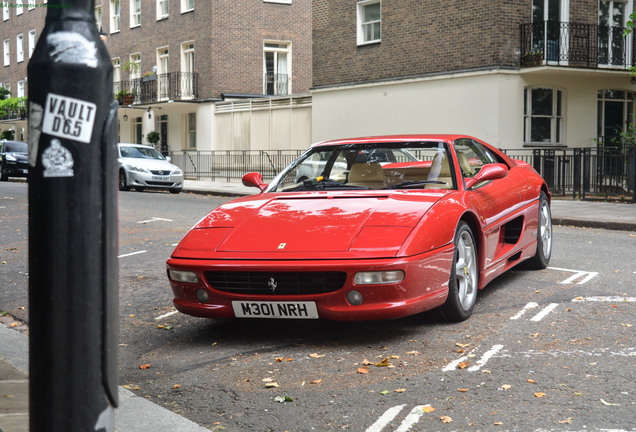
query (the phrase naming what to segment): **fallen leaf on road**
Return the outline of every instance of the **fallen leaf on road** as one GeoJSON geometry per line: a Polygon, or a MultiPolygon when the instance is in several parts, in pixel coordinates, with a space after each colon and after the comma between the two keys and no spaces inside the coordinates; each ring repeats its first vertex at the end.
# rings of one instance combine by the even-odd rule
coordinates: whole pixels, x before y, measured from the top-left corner
{"type": "Polygon", "coordinates": [[[416,356],[422,354],[418,351],[410,351],[405,354],[411,355],[415,355],[416,356]]]}
{"type": "Polygon", "coordinates": [[[386,390],[382,391],[379,393],[382,395],[386,395],[390,393],[390,391],[386,390]]]}
{"type": "Polygon", "coordinates": [[[380,367],[386,367],[391,365],[391,363],[389,361],[389,357],[384,358],[382,361],[378,363],[377,361],[375,364],[375,366],[380,367]]]}
{"type": "Polygon", "coordinates": [[[425,413],[429,413],[437,410],[434,407],[427,405],[423,407],[422,410],[425,413]]]}
{"type": "Polygon", "coordinates": [[[510,390],[512,387],[512,385],[506,384],[499,386],[499,389],[504,390],[510,390]]]}
{"type": "Polygon", "coordinates": [[[266,388],[278,388],[279,386],[279,384],[275,382],[267,382],[265,385],[266,388]]]}
{"type": "Polygon", "coordinates": [[[268,377],[263,379],[262,378],[262,382],[273,382],[273,378],[268,377]]]}
{"type": "Polygon", "coordinates": [[[441,416],[440,419],[442,422],[443,423],[449,423],[453,422],[453,419],[449,416],[441,416]]]}
{"type": "Polygon", "coordinates": [[[502,426],[503,424],[503,422],[494,422],[493,424],[498,426],[502,426]]]}
{"type": "Polygon", "coordinates": [[[177,389],[181,388],[181,385],[179,384],[175,384],[174,386],[173,384],[173,389],[177,389]]]}
{"type": "Polygon", "coordinates": [[[460,369],[464,369],[467,368],[470,364],[470,362],[468,361],[466,362],[460,362],[459,361],[458,366],[460,369]]]}
{"type": "Polygon", "coordinates": [[[612,403],[606,402],[604,399],[600,399],[600,400],[604,405],[609,406],[621,406],[621,404],[612,403]]]}
{"type": "Polygon", "coordinates": [[[370,362],[368,359],[364,359],[362,363],[365,366],[372,365],[373,363],[374,362],[370,362]]]}
{"type": "Polygon", "coordinates": [[[362,374],[368,374],[369,372],[369,370],[367,366],[363,366],[365,367],[360,367],[357,369],[357,373],[362,374]]]}
{"type": "Polygon", "coordinates": [[[145,365],[139,364],[139,368],[143,370],[150,368],[151,365],[149,364],[143,364],[145,365]]]}
{"type": "Polygon", "coordinates": [[[534,396],[538,398],[542,398],[542,397],[546,396],[546,393],[542,392],[536,392],[538,393],[534,393],[534,396]]]}
{"type": "Polygon", "coordinates": [[[535,381],[531,379],[527,379],[527,382],[531,384],[534,384],[535,382],[535,381]]]}
{"type": "Polygon", "coordinates": [[[406,392],[406,389],[404,388],[399,388],[401,389],[396,389],[395,392],[398,393],[402,393],[406,392]]]}
{"type": "Polygon", "coordinates": [[[320,379],[316,379],[318,380],[314,380],[309,383],[311,384],[317,384],[321,383],[322,380],[320,379]]]}
{"type": "Polygon", "coordinates": [[[280,403],[289,402],[293,402],[293,400],[291,397],[287,396],[276,396],[274,399],[275,401],[280,403]]]}
{"type": "Polygon", "coordinates": [[[317,353],[313,353],[309,355],[310,357],[315,358],[322,358],[326,356],[327,355],[321,355],[317,353]]]}
{"type": "Polygon", "coordinates": [[[572,418],[574,417],[569,417],[569,418],[562,420],[558,421],[559,424],[572,424],[574,419],[572,418]]]}
{"type": "Polygon", "coordinates": [[[459,392],[464,392],[464,393],[468,391],[468,389],[458,389],[459,392]]]}

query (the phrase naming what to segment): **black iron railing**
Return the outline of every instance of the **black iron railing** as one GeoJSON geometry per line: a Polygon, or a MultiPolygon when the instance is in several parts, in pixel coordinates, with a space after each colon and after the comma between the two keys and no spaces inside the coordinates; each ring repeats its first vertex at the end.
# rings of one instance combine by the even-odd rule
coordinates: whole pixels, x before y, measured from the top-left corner
{"type": "Polygon", "coordinates": [[[115,82],[113,86],[115,95],[122,105],[151,103],[172,100],[190,100],[197,99],[199,94],[199,88],[198,83],[199,77],[198,73],[176,72],[170,72],[164,74],[145,76],[140,78],[115,82]],[[128,96],[125,102],[121,101],[128,96]]]}
{"type": "Polygon", "coordinates": [[[184,171],[184,177],[191,179],[208,179],[214,181],[239,181],[246,172],[260,172],[266,181],[274,178],[278,173],[302,154],[303,150],[242,151],[219,150],[215,151],[179,151],[170,153],[171,161],[184,171]]]}
{"type": "Polygon", "coordinates": [[[546,181],[553,194],[565,196],[570,195],[584,199],[590,195],[601,196],[622,196],[629,195],[636,200],[636,185],[635,181],[636,173],[636,148],[597,147],[597,148],[546,149],[522,150],[506,150],[507,155],[515,159],[522,160],[532,165],[535,169],[546,181]]]}
{"type": "Polygon", "coordinates": [[[542,21],[529,24],[522,24],[520,30],[521,39],[520,56],[520,66],[552,65],[591,68],[598,68],[627,69],[634,65],[634,38],[633,34],[624,37],[624,27],[613,27],[579,23],[548,21],[542,21]]]}
{"type": "Polygon", "coordinates": [[[290,78],[288,74],[282,74],[266,73],[264,76],[265,94],[270,95],[285,95],[289,94],[289,84],[290,78]]]}

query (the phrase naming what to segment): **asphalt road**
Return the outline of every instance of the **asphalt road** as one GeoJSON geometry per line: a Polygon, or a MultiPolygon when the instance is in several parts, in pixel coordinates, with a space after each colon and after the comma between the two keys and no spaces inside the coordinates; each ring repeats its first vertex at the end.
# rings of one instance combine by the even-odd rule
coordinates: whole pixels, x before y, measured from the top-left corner
{"type": "MultiPolygon", "coordinates": [[[[368,431],[545,430],[549,431],[636,430],[636,268],[633,257],[636,250],[636,233],[555,226],[553,259],[549,269],[538,271],[515,270],[497,279],[481,293],[473,317],[458,325],[440,322],[430,313],[393,321],[364,323],[338,323],[315,321],[202,320],[174,313],[164,262],[185,232],[212,208],[229,199],[186,194],[125,192],[120,194],[120,292],[121,314],[120,361],[121,385],[212,430],[237,431],[368,431]]],[[[0,187],[0,309],[24,321],[28,319],[27,290],[27,188],[25,184],[4,183],[0,187]]]]}

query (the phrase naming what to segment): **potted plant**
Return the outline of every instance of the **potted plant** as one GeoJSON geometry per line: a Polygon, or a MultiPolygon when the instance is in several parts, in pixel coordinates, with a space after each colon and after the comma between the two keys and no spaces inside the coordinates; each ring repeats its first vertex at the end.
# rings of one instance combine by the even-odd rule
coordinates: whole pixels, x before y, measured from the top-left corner
{"type": "Polygon", "coordinates": [[[156,80],[157,77],[155,73],[151,72],[147,72],[142,75],[142,80],[143,82],[147,81],[151,81],[156,80]]]}
{"type": "Polygon", "coordinates": [[[155,131],[150,131],[146,136],[146,138],[147,142],[154,146],[156,149],[157,145],[157,144],[160,140],[160,135],[159,133],[155,131]]]}
{"type": "Polygon", "coordinates": [[[115,99],[117,99],[118,100],[120,105],[130,105],[132,104],[135,97],[135,93],[132,91],[123,89],[115,93],[115,99]]]}

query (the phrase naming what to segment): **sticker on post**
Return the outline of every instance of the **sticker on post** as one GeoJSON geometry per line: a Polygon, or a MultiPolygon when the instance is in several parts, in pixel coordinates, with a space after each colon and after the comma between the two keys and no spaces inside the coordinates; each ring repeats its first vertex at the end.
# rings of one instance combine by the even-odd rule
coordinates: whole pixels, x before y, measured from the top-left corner
{"type": "Polygon", "coordinates": [[[96,106],[94,103],[55,94],[48,94],[45,108],[42,128],[42,132],[59,137],[86,143],[90,143],[95,120],[96,106]]]}
{"type": "Polygon", "coordinates": [[[74,161],[71,153],[69,150],[62,146],[60,140],[54,138],[51,142],[51,146],[42,152],[42,165],[44,166],[43,177],[74,177],[74,161]]]}

